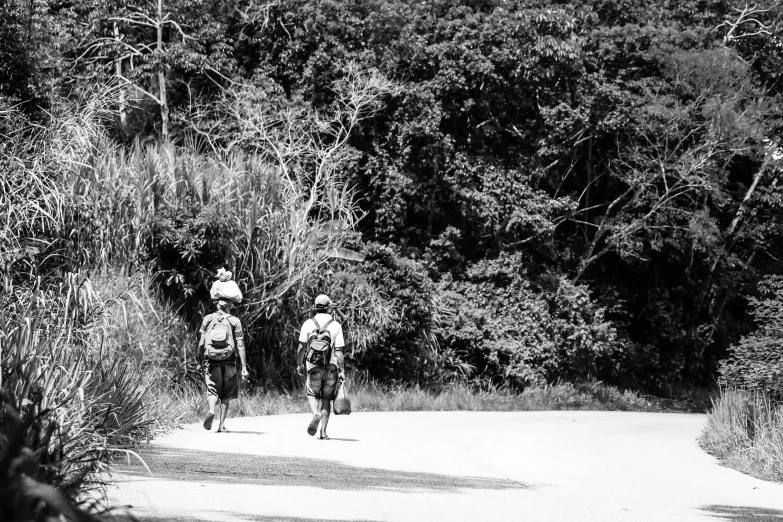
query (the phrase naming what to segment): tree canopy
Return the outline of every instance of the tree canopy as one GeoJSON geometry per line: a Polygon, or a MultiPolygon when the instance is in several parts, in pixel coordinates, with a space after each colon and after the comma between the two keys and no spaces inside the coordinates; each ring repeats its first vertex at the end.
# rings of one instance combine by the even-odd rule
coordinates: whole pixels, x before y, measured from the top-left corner
{"type": "MultiPolygon", "coordinates": [[[[364,263],[345,272],[337,262],[326,285],[344,289],[360,283],[385,298],[389,317],[382,334],[353,356],[353,364],[381,378],[418,380],[439,372],[519,385],[587,376],[658,392],[713,383],[728,348],[756,326],[747,304],[763,277],[780,275],[783,256],[781,119],[783,88],[783,6],[771,1],[752,6],[723,0],[646,1],[642,0],[288,0],[165,0],[138,3],[110,0],[12,2],[0,5],[0,103],[21,106],[31,120],[46,120],[54,103],[67,103],[101,86],[116,92],[108,131],[119,144],[166,138],[198,152],[239,150],[277,159],[300,176],[333,176],[349,189],[357,218],[344,244],[366,255],[364,263]],[[363,89],[376,89],[345,127],[343,118],[363,89]],[[339,143],[339,161],[319,155],[339,143]],[[381,84],[350,84],[358,75],[381,84]],[[309,150],[294,138],[309,135],[309,150]]],[[[202,298],[203,274],[220,261],[177,246],[199,229],[193,208],[161,209],[144,257],[168,276],[169,295],[188,287],[181,300],[202,298]]],[[[328,205],[313,205],[305,215],[325,224],[328,205]]],[[[253,238],[251,233],[226,229],[215,233],[253,238]]]]}

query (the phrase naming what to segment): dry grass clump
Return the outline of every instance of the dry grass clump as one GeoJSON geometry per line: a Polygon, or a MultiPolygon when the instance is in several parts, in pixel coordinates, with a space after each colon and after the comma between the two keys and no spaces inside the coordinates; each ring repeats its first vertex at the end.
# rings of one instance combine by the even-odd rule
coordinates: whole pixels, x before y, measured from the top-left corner
{"type": "Polygon", "coordinates": [[[783,480],[783,406],[773,401],[762,393],[739,390],[723,390],[708,416],[708,421],[699,439],[700,444],[704,450],[721,459],[724,465],[761,479],[779,481],[783,480]]]}

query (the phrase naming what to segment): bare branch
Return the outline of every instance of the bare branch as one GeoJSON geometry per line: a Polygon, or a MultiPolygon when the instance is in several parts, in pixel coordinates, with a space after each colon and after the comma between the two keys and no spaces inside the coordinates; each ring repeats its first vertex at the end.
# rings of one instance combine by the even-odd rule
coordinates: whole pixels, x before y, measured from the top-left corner
{"type": "Polygon", "coordinates": [[[771,35],[771,26],[763,23],[756,16],[756,15],[770,11],[770,8],[766,9],[759,9],[755,3],[752,7],[747,4],[742,8],[732,8],[737,14],[737,18],[733,20],[727,20],[717,26],[716,29],[723,27],[728,28],[723,40],[724,45],[728,45],[730,42],[741,39],[762,34],[767,35],[771,35]],[[757,30],[754,31],[737,33],[738,29],[745,24],[753,24],[757,30]]]}

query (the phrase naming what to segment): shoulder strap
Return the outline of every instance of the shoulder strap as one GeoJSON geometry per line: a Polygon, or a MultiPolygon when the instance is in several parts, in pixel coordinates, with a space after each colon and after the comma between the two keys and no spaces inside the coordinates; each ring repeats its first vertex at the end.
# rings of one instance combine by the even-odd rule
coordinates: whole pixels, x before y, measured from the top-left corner
{"type": "Polygon", "coordinates": [[[321,331],[321,327],[315,318],[314,316],[311,320],[312,320],[316,327],[316,330],[320,332],[321,331]]]}
{"type": "Polygon", "coordinates": [[[233,316],[230,314],[225,314],[224,318],[228,324],[229,328],[228,328],[232,343],[235,344],[234,326],[230,320],[233,316]]]}
{"type": "Polygon", "coordinates": [[[206,326],[205,331],[210,331],[213,327],[215,323],[216,319],[216,314],[210,314],[209,319],[209,321],[206,326]]]}
{"type": "Polygon", "coordinates": [[[325,331],[332,322],[334,322],[334,318],[330,318],[329,321],[327,321],[319,331],[325,331]]]}

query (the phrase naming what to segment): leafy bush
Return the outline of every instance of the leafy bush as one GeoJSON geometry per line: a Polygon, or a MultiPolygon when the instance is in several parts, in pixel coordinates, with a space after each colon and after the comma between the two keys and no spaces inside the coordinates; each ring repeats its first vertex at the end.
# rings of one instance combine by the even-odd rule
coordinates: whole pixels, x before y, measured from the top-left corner
{"type": "Polygon", "coordinates": [[[36,287],[6,284],[0,297],[0,307],[14,312],[0,317],[0,378],[2,400],[2,435],[0,445],[2,484],[11,488],[0,495],[0,511],[8,516],[2,520],[36,520],[50,512],[63,513],[76,518],[83,516],[71,504],[79,501],[86,490],[102,488],[104,479],[100,474],[109,462],[111,455],[152,437],[157,430],[169,428],[177,421],[177,412],[166,409],[158,397],[166,397],[165,380],[136,354],[139,346],[118,344],[115,337],[105,335],[117,313],[128,313],[125,302],[133,300],[127,290],[104,300],[94,289],[90,280],[70,272],[61,283],[51,279],[38,279],[36,287]],[[39,498],[41,505],[29,503],[31,498],[39,498]],[[12,301],[17,307],[7,306],[12,301]]]}
{"type": "Polygon", "coordinates": [[[68,447],[61,435],[64,425],[56,419],[57,410],[68,406],[74,399],[73,395],[61,398],[54,408],[45,409],[23,420],[17,408],[19,401],[0,388],[0,519],[10,522],[24,522],[42,520],[60,520],[59,516],[66,516],[71,520],[83,522],[100,520],[81,509],[73,499],[84,484],[84,476],[78,475],[63,482],[60,477],[63,460],[68,457],[65,451],[68,447]]]}
{"type": "Polygon", "coordinates": [[[521,256],[502,256],[495,260],[484,260],[469,267],[462,280],[444,279],[439,285],[444,306],[453,316],[435,331],[443,346],[451,348],[476,370],[478,376],[520,387],[543,384],[560,379],[581,379],[595,374],[595,360],[614,340],[614,330],[603,317],[604,310],[591,301],[587,288],[572,283],[564,278],[556,278],[548,283],[551,289],[535,290],[525,276],[521,256]]]}
{"type": "Polygon", "coordinates": [[[731,347],[729,356],[720,366],[720,379],[722,383],[749,389],[763,391],[779,398],[783,398],[783,353],[780,348],[783,341],[783,276],[770,276],[759,284],[760,297],[750,297],[750,312],[759,329],[750,334],[742,337],[739,343],[731,347]]]}
{"type": "Polygon", "coordinates": [[[433,331],[440,318],[440,309],[436,298],[435,287],[422,263],[402,256],[396,248],[370,242],[364,247],[365,261],[361,268],[371,286],[386,299],[389,314],[387,327],[369,351],[358,354],[355,360],[358,368],[369,372],[373,377],[385,380],[392,379],[425,382],[442,378],[438,362],[436,341],[433,336],[433,331]]]}

